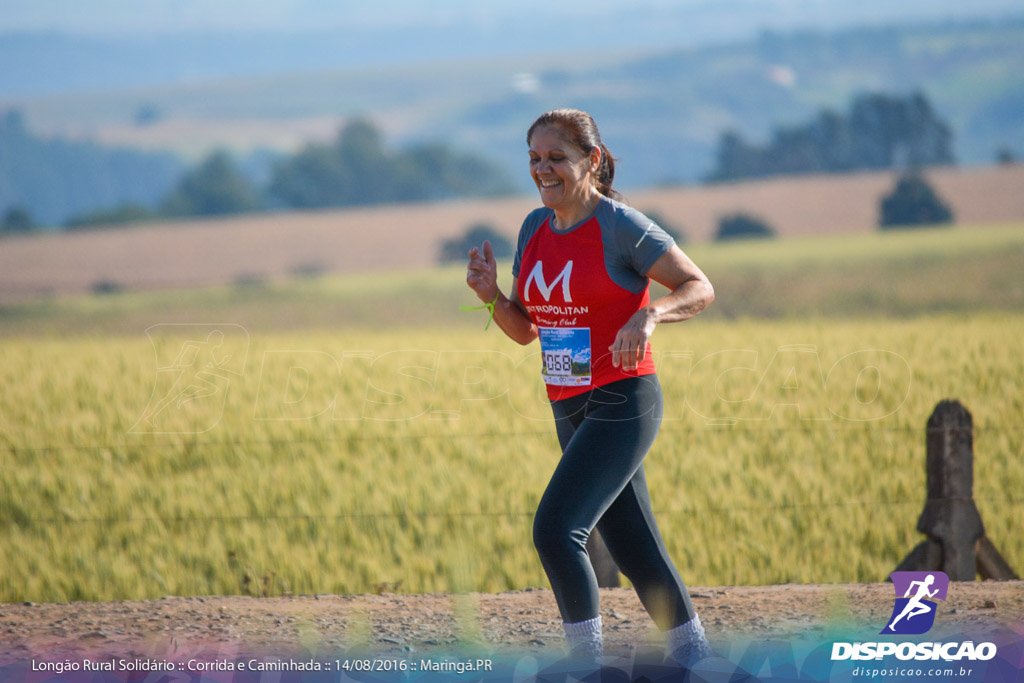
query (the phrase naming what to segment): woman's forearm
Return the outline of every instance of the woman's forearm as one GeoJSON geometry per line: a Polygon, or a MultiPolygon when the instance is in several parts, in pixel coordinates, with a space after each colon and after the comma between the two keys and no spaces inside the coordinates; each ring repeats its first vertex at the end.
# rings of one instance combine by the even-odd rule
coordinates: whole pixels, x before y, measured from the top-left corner
{"type": "Polygon", "coordinates": [[[698,314],[713,302],[715,296],[713,288],[707,279],[692,279],[683,283],[664,296],[648,305],[651,310],[657,323],[670,322],[678,322],[690,319],[698,314]]]}
{"type": "Polygon", "coordinates": [[[530,343],[538,337],[537,328],[517,302],[507,297],[499,291],[494,307],[494,321],[509,337],[520,344],[525,345],[530,343]]]}

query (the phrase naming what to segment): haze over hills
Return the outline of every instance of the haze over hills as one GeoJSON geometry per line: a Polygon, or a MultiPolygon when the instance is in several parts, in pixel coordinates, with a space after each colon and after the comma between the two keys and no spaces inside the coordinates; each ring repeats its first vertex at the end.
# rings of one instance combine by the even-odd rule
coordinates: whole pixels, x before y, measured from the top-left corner
{"type": "MultiPolygon", "coordinates": [[[[698,182],[712,170],[718,136],[730,129],[757,143],[781,127],[801,126],[827,108],[843,114],[858,93],[924,94],[953,132],[955,161],[965,165],[990,164],[1000,149],[1024,158],[1024,17],[1014,0],[980,0],[967,7],[949,0],[843,3],[836,0],[750,0],[667,2],[640,0],[627,11],[609,0],[551,5],[531,0],[474,4],[461,0],[436,3],[429,9],[410,0],[391,0],[373,5],[298,0],[272,3],[225,0],[209,6],[196,0],[98,0],[87,9],[59,0],[8,0],[0,20],[0,110],[17,109],[32,132],[44,138],[86,140],[103,145],[174,153],[192,164],[217,147],[236,152],[253,183],[265,184],[275,159],[308,143],[333,141],[342,124],[354,117],[368,117],[393,147],[440,142],[501,165],[528,191],[522,134],[537,113],[561,105],[591,110],[619,163],[616,185],[623,189],[698,182]]],[[[0,181],[0,209],[15,205],[0,181]]],[[[63,221],[68,215],[52,216],[29,205],[44,220],[63,221]]],[[[147,196],[167,193],[167,180],[147,196]]]]}
{"type": "Polygon", "coordinates": [[[625,7],[614,0],[554,3],[533,0],[477,2],[471,0],[354,2],[337,3],[326,0],[220,0],[214,4],[200,0],[93,0],[86,4],[61,0],[6,0],[0,23],[0,98],[186,83],[304,71],[514,56],[563,55],[579,52],[595,55],[683,48],[752,38],[758,31],[826,30],[897,23],[974,19],[999,19],[1022,12],[1018,0],[977,0],[968,4],[955,0],[863,0],[853,4],[838,0],[638,0],[625,7]]]}
{"type": "Polygon", "coordinates": [[[556,106],[577,106],[593,112],[614,154],[622,157],[619,182],[635,187],[668,182],[695,182],[711,170],[717,137],[730,128],[746,137],[765,139],[775,127],[799,125],[816,116],[822,107],[844,112],[855,95],[865,92],[924,93],[953,130],[956,161],[968,164],[991,163],[1000,147],[1024,154],[1024,17],[1012,20],[761,34],[740,42],[683,49],[607,54],[540,55],[369,67],[72,94],[0,99],[0,110],[12,106],[22,111],[30,127],[45,134],[84,137],[114,145],[176,151],[196,159],[211,148],[224,145],[244,154],[260,147],[291,152],[309,140],[331,141],[345,117],[367,116],[396,144],[441,140],[507,166],[518,178],[523,150],[522,133],[537,113],[556,106]],[[136,119],[143,108],[154,111],[156,120],[141,123],[136,119]]]}

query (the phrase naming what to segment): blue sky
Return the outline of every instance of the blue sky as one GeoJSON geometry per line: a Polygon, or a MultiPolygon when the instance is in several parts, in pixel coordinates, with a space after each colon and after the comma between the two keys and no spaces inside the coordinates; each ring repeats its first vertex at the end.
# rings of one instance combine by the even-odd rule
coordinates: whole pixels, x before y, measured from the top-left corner
{"type": "Polygon", "coordinates": [[[98,33],[190,31],[195,30],[249,30],[300,31],[341,27],[385,28],[389,26],[451,26],[456,24],[494,28],[505,22],[564,22],[567,29],[593,22],[648,16],[654,27],[659,18],[694,19],[694,31],[727,32],[731,22],[736,30],[751,28],[750,23],[793,25],[883,21],[923,16],[932,18],[997,15],[1022,11],[1019,0],[900,0],[858,0],[634,0],[628,4],[617,0],[564,0],[555,4],[547,0],[401,0],[66,0],[0,0],[0,30],[53,30],[98,33]]]}

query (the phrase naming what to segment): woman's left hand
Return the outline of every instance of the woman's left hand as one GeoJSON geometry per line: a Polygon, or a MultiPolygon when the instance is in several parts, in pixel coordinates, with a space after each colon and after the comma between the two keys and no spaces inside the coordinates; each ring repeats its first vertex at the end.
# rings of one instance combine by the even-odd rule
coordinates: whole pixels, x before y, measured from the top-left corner
{"type": "Polygon", "coordinates": [[[621,367],[626,370],[635,370],[646,356],[647,344],[658,324],[686,320],[696,315],[714,300],[714,290],[704,274],[676,245],[659,258],[647,273],[648,277],[660,283],[670,290],[668,294],[638,310],[617,333],[614,343],[609,349],[612,353],[612,363],[614,367],[621,367]]]}
{"type": "Polygon", "coordinates": [[[621,367],[626,370],[635,370],[645,357],[648,343],[658,322],[656,312],[648,307],[644,307],[631,316],[627,322],[618,332],[613,344],[608,348],[612,353],[612,363],[614,367],[621,367]]]}

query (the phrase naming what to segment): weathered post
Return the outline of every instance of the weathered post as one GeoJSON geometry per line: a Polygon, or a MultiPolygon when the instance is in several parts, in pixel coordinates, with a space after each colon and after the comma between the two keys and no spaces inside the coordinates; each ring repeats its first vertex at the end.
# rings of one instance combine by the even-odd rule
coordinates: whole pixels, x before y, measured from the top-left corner
{"type": "Polygon", "coordinates": [[[942,401],[936,407],[927,424],[926,441],[927,501],[917,526],[919,531],[938,541],[942,549],[942,570],[953,580],[974,580],[976,572],[975,546],[984,535],[983,523],[973,500],[973,421],[970,412],[957,401],[942,401]]]}
{"type": "Polygon", "coordinates": [[[927,423],[926,444],[927,501],[916,528],[927,536],[900,564],[896,570],[923,571],[943,571],[953,580],[972,581],[979,572],[983,578],[1016,579],[1015,574],[986,536],[980,514],[973,500],[973,423],[971,413],[958,401],[944,400],[937,405],[927,423]]]}

